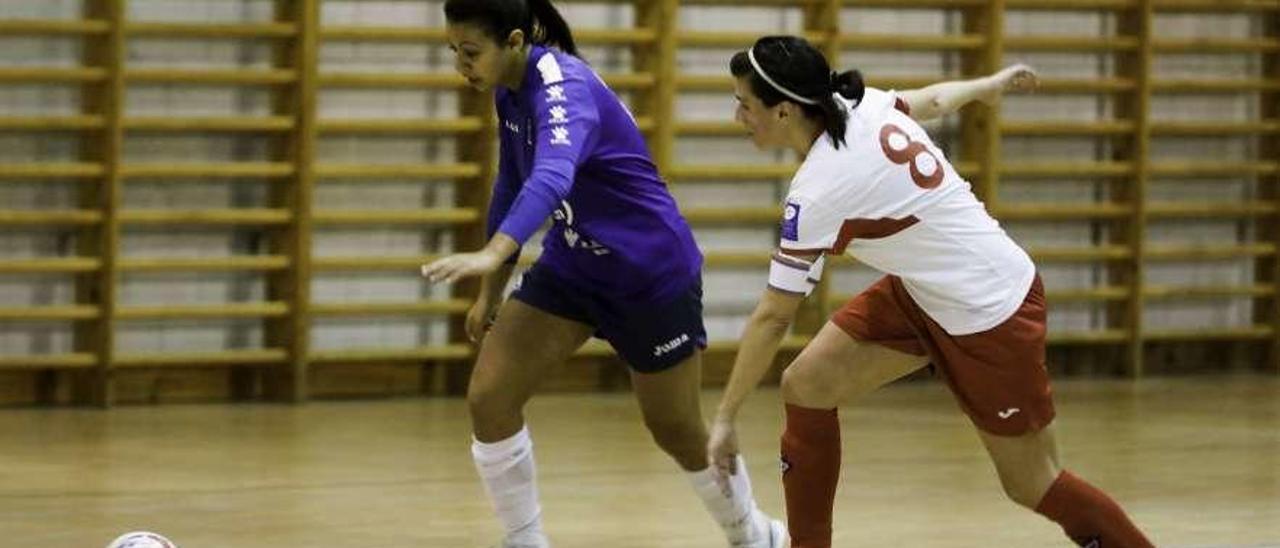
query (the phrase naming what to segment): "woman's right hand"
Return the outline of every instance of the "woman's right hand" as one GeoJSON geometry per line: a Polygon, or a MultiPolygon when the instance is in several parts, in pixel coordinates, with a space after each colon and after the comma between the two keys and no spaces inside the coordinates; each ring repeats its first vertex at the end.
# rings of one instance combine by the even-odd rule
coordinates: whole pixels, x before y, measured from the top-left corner
{"type": "Polygon", "coordinates": [[[1025,64],[1019,63],[1003,69],[989,77],[985,92],[978,95],[978,100],[990,105],[997,105],[1006,93],[1031,93],[1040,87],[1039,75],[1034,68],[1025,64]]]}
{"type": "Polygon", "coordinates": [[[493,322],[496,312],[494,304],[487,295],[480,295],[473,304],[466,315],[465,324],[465,332],[472,343],[479,344],[493,322]]]}
{"type": "Polygon", "coordinates": [[[732,420],[716,418],[713,422],[709,433],[707,451],[710,464],[716,468],[724,478],[737,473],[736,465],[739,452],[739,447],[735,425],[732,420]]]}

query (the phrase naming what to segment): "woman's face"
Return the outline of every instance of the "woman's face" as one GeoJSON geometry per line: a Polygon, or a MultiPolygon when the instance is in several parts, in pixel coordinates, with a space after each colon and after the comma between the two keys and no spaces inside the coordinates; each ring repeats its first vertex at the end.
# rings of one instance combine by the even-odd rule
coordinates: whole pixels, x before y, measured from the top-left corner
{"type": "Polygon", "coordinates": [[[785,102],[768,107],[753,93],[749,76],[735,78],[735,96],[737,103],[735,118],[746,130],[757,149],[767,150],[785,147],[788,142],[785,124],[783,122],[782,110],[785,102]]]}
{"type": "Polygon", "coordinates": [[[481,91],[487,91],[507,80],[505,73],[511,65],[512,56],[517,55],[523,42],[523,31],[516,30],[502,43],[495,42],[480,26],[466,23],[453,24],[449,23],[446,27],[447,40],[450,48],[455,54],[455,70],[464,77],[472,88],[481,91]]]}

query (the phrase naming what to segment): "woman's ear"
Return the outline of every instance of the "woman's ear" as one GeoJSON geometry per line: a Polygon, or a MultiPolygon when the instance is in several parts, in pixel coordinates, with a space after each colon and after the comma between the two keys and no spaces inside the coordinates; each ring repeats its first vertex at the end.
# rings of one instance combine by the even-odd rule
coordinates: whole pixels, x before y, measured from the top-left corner
{"type": "Polygon", "coordinates": [[[520,29],[515,29],[507,36],[506,43],[507,47],[518,49],[522,49],[525,44],[525,33],[520,29]]]}
{"type": "Polygon", "coordinates": [[[776,110],[776,117],[779,122],[788,122],[790,117],[794,116],[796,114],[795,110],[796,108],[795,104],[789,101],[783,101],[776,110]]]}

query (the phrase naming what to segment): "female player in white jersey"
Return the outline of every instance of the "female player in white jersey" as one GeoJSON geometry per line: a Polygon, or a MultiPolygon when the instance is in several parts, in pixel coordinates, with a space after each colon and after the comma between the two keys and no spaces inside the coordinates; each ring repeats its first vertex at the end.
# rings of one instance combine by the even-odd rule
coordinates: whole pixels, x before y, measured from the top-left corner
{"type": "Polygon", "coordinates": [[[1006,492],[1013,501],[1058,523],[1077,545],[1095,547],[1144,547],[1152,545],[1110,497],[1060,467],[1053,425],[1054,411],[1044,358],[1046,311],[1042,286],[1031,259],[1004,232],[916,121],[943,116],[974,100],[995,101],[1004,90],[1035,86],[1035,74],[1027,67],[1013,67],[984,79],[947,83],[898,94],[864,87],[857,72],[833,73],[823,55],[800,37],[765,37],[730,61],[739,105],[736,116],[759,149],[792,149],[804,160],[792,181],[783,210],[780,246],[773,258],[768,287],[749,320],[709,442],[709,456],[723,469],[732,471],[737,445],[733,422],[740,405],[769,367],[800,303],[821,277],[825,254],[849,253],[887,275],[841,307],[784,372],[781,389],[786,406],[786,423],[781,445],[789,526],[794,548],[831,547],[831,516],[840,465],[841,444],[836,407],[933,362],[978,430],[1006,492]]]}

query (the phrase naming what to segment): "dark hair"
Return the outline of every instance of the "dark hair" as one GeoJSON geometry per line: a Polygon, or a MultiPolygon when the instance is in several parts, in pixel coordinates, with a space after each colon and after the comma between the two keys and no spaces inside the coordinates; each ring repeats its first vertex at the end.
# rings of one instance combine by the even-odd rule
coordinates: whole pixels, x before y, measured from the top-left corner
{"type": "Polygon", "coordinates": [[[447,0],[444,6],[446,18],[449,23],[462,23],[478,25],[500,45],[515,29],[523,30],[528,43],[554,46],[567,53],[577,56],[578,51],[569,26],[549,0],[447,0]]]}
{"type": "Polygon", "coordinates": [[[786,90],[785,92],[767,81],[754,67],[748,51],[741,51],[734,55],[730,63],[730,69],[734,77],[750,77],[751,90],[769,108],[787,100],[798,105],[806,117],[819,120],[832,139],[836,148],[843,144],[848,115],[846,109],[834,99],[833,94],[837,93],[856,104],[862,100],[865,90],[861,74],[855,70],[839,73],[832,71],[824,55],[803,38],[792,36],[765,36],[756,41],[750,52],[769,79],[786,90]],[[787,96],[788,92],[815,103],[808,104],[787,96]]]}

